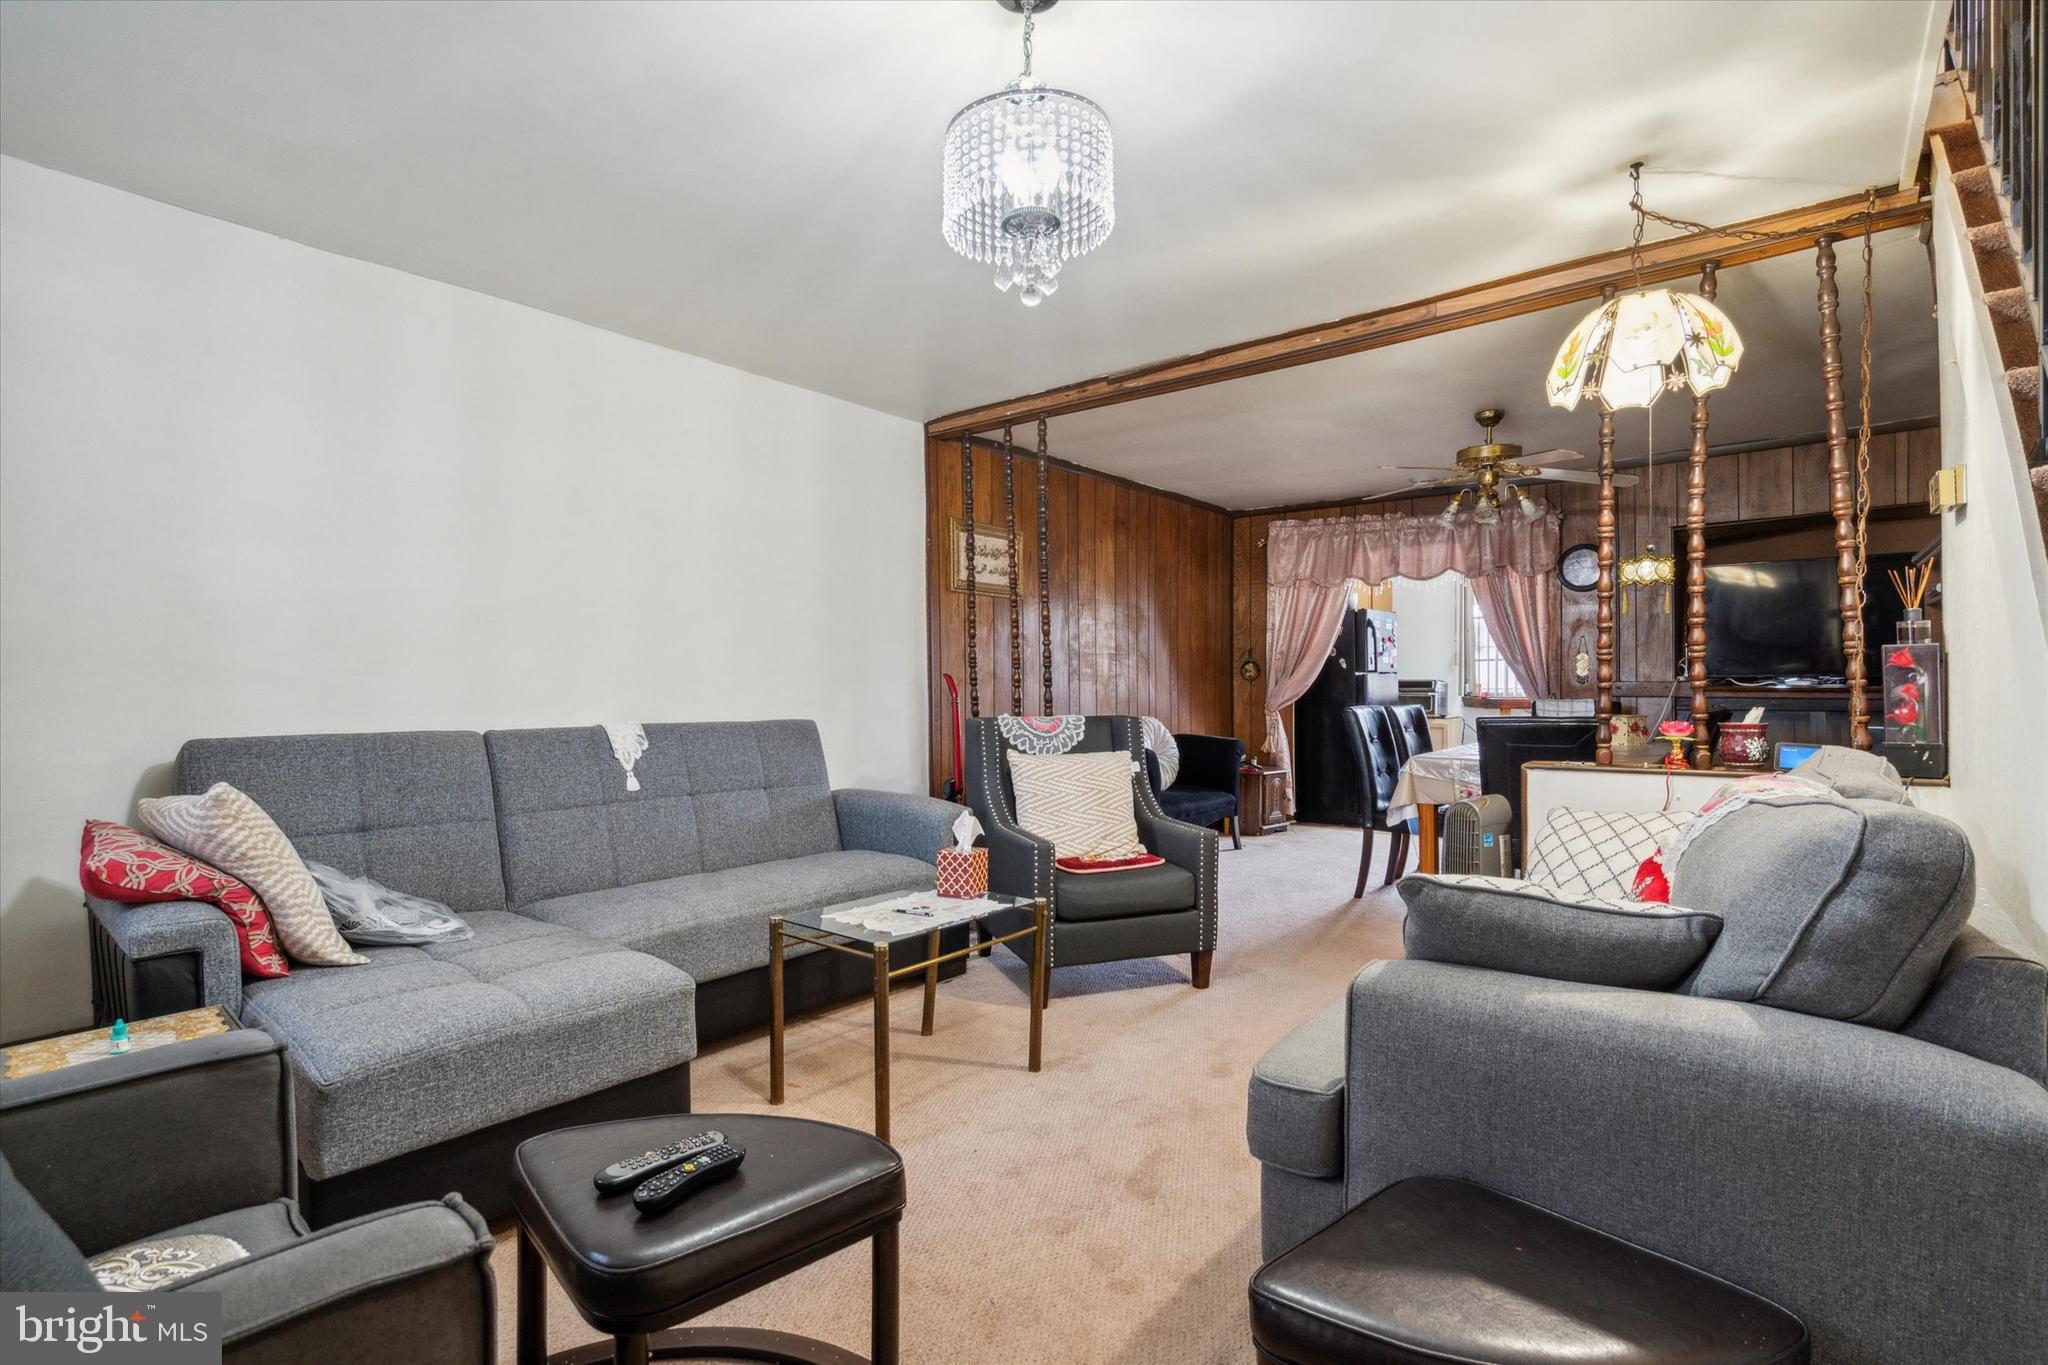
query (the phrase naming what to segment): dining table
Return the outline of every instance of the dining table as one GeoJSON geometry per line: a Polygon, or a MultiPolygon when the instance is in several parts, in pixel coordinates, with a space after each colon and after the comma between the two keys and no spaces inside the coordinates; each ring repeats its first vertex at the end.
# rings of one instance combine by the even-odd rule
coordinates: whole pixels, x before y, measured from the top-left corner
{"type": "Polygon", "coordinates": [[[1438,869],[1439,829],[1439,807],[1480,794],[1479,745],[1474,742],[1415,754],[1402,765],[1385,815],[1389,825],[1413,817],[1417,822],[1418,872],[1433,873],[1438,869]]]}

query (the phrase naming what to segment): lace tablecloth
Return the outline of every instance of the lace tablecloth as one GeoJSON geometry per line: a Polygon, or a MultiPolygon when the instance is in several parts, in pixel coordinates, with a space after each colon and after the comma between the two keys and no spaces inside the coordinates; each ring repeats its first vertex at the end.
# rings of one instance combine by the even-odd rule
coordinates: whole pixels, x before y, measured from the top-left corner
{"type": "Polygon", "coordinates": [[[1479,794],[1479,747],[1475,742],[1413,756],[1401,769],[1387,813],[1388,825],[1414,817],[1422,804],[1443,805],[1479,794]]]}

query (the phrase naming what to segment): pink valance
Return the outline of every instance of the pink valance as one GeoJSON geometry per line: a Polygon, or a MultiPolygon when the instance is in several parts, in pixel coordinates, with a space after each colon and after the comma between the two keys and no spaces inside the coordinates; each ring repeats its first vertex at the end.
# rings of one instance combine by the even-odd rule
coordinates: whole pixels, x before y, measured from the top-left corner
{"type": "Polygon", "coordinates": [[[1293,584],[1309,584],[1335,590],[1351,582],[1380,583],[1397,577],[1423,581],[1454,571],[1475,580],[1505,569],[1530,577],[1554,572],[1560,549],[1561,515],[1541,501],[1537,518],[1525,519],[1510,501],[1498,525],[1480,527],[1466,518],[1447,528],[1437,516],[1393,514],[1275,522],[1268,528],[1267,581],[1269,591],[1293,584]]]}

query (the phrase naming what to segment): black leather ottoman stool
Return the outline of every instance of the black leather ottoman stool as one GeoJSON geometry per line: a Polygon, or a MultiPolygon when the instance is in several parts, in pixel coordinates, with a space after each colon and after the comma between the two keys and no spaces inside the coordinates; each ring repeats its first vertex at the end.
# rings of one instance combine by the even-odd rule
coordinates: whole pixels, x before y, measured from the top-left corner
{"type": "Polygon", "coordinates": [[[1515,1365],[1805,1365],[1810,1351],[1805,1326],[1777,1305],[1717,1278],[1484,1187],[1454,1179],[1416,1178],[1394,1184],[1262,1268],[1250,1283],[1251,1322],[1259,1360],[1280,1365],[1373,1365],[1395,1362],[1464,1362],[1515,1365]]]}
{"type": "Polygon", "coordinates": [[[904,1171],[897,1151],[864,1132],[808,1120],[739,1114],[690,1114],[613,1122],[560,1130],[529,1139],[514,1154],[513,1196],[520,1226],[516,1328],[518,1365],[541,1365],[546,1357],[545,1261],[589,1325],[615,1338],[553,1356],[552,1365],[640,1364],[653,1359],[705,1358],[789,1362],[799,1365],[860,1365],[861,1357],[827,1343],[780,1332],[675,1326],[865,1238],[872,1241],[872,1358],[876,1365],[896,1365],[898,1357],[898,1226],[905,1201],[904,1171]],[[612,1162],[715,1128],[747,1152],[739,1170],[655,1217],[639,1216],[628,1193],[599,1197],[592,1184],[594,1174],[612,1162]]]}

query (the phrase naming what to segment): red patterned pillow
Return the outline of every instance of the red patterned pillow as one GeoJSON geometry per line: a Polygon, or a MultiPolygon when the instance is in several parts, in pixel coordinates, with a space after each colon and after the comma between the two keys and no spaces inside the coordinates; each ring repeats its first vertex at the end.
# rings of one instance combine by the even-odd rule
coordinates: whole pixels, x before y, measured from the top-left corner
{"type": "Polygon", "coordinates": [[[253,891],[239,880],[125,826],[104,820],[88,820],[83,829],[79,874],[82,888],[90,895],[133,905],[186,899],[214,904],[232,921],[238,940],[244,974],[260,977],[282,977],[290,974],[268,911],[253,891]]]}

